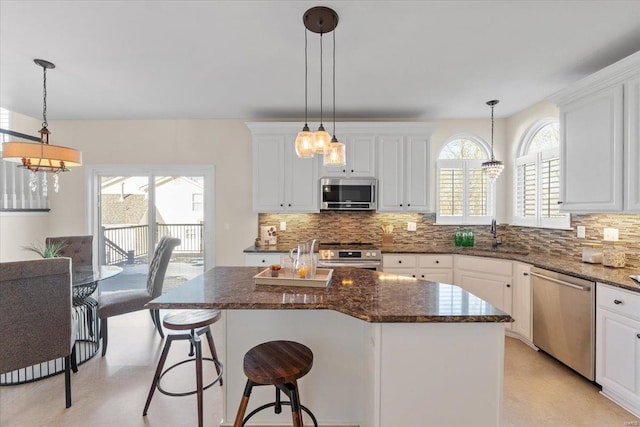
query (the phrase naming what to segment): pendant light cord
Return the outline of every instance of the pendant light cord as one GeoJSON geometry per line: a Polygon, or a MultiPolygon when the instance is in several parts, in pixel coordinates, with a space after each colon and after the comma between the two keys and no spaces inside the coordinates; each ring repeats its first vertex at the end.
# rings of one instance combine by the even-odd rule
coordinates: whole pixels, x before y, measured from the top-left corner
{"type": "Polygon", "coordinates": [[[491,162],[495,161],[494,153],[493,149],[494,143],[494,105],[492,105],[491,108],[491,162]]]}
{"type": "Polygon", "coordinates": [[[42,127],[46,129],[48,125],[47,120],[47,104],[46,100],[47,96],[46,75],[47,68],[43,66],[43,120],[42,127]]]}
{"type": "Polygon", "coordinates": [[[335,95],[336,91],[335,86],[336,86],[335,81],[335,74],[336,76],[335,67],[335,45],[336,47],[335,38],[336,31],[334,28],[333,33],[333,87],[333,139],[336,139],[335,134],[336,113],[335,106],[335,100],[336,96],[335,95]]]}
{"type": "Polygon", "coordinates": [[[307,97],[308,89],[307,85],[308,79],[308,68],[307,41],[307,30],[306,28],[304,29],[305,35],[305,127],[308,127],[307,119],[308,115],[308,101],[307,97]]]}
{"type": "Polygon", "coordinates": [[[324,34],[320,33],[320,127],[323,127],[323,35],[324,34]]]}

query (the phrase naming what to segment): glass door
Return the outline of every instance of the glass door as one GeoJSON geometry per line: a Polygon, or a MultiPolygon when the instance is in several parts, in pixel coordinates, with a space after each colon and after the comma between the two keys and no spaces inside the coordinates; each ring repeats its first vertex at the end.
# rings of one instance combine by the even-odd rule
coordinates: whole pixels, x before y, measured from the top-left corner
{"type": "Polygon", "coordinates": [[[206,264],[212,264],[207,248],[212,246],[205,228],[205,217],[212,204],[212,173],[182,173],[160,174],[155,172],[130,174],[113,167],[92,171],[92,183],[95,211],[92,215],[94,219],[94,231],[99,263],[103,265],[117,265],[125,269],[116,281],[105,281],[102,289],[107,291],[145,287],[149,264],[157,243],[164,235],[180,239],[181,243],[174,250],[165,277],[163,292],[168,291],[204,272],[206,264]]]}

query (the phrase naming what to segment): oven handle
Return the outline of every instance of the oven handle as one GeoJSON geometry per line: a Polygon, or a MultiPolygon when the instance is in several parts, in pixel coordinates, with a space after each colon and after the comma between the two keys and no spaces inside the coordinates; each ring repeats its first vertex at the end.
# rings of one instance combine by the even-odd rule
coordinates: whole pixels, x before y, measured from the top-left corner
{"type": "Polygon", "coordinates": [[[334,263],[318,262],[318,267],[330,268],[333,267],[342,267],[365,268],[377,268],[381,266],[381,263],[375,262],[350,263],[334,263]]]}

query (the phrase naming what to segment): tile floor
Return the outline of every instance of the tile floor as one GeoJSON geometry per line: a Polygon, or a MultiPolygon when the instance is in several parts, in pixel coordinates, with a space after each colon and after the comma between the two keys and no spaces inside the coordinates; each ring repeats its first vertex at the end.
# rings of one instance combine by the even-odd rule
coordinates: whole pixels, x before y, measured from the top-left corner
{"type": "MultiPolygon", "coordinates": [[[[106,357],[97,356],[79,367],[80,371],[72,376],[73,407],[65,410],[63,375],[32,383],[18,386],[0,387],[0,427],[42,426],[88,426],[95,427],[120,426],[192,426],[197,424],[195,396],[183,397],[169,397],[156,392],[146,418],[141,415],[162,343],[152,326],[149,314],[145,311],[116,317],[109,320],[110,336],[109,349],[106,357]]],[[[518,340],[506,338],[504,427],[563,426],[627,426],[640,425],[640,420],[599,394],[597,387],[543,353],[533,351],[518,340]]],[[[222,395],[220,387],[215,386],[205,392],[205,426],[218,426],[222,411],[222,395]]],[[[166,387],[176,391],[188,389],[193,381],[193,366],[186,364],[167,377],[166,387]]],[[[185,357],[189,344],[178,342],[184,346],[172,348],[170,359],[176,361],[185,357]]]]}

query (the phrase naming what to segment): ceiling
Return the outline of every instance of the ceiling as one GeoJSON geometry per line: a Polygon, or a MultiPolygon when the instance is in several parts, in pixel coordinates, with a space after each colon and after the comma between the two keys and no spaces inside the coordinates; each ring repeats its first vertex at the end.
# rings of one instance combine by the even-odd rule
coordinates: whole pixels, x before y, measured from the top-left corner
{"type": "MultiPolygon", "coordinates": [[[[0,1],[0,107],[35,117],[42,115],[42,70],[31,61],[35,58],[50,60],[58,67],[48,72],[48,119],[199,119],[302,120],[304,113],[304,28],[301,17],[308,8],[320,5],[335,8],[340,20],[336,33],[336,114],[338,120],[394,119],[483,118],[490,114],[485,102],[495,98],[501,101],[495,109],[496,117],[507,117],[541,100],[569,84],[635,52],[640,46],[640,1],[313,1],[0,1]]],[[[319,35],[309,32],[309,117],[319,117],[319,35]]],[[[324,36],[325,68],[325,124],[331,113],[331,34],[324,36]]]]}

